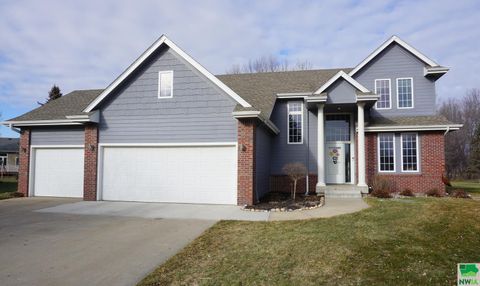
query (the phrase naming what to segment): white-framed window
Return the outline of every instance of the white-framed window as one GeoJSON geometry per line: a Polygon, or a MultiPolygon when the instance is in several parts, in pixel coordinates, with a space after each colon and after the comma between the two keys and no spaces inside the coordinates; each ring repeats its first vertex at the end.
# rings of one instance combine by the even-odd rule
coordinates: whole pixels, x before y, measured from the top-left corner
{"type": "Polygon", "coordinates": [[[298,101],[291,102],[288,102],[288,107],[287,125],[288,123],[287,130],[288,144],[303,144],[303,103],[298,101]]]}
{"type": "Polygon", "coordinates": [[[0,156],[0,166],[6,166],[7,164],[7,156],[0,156]]]}
{"type": "Polygon", "coordinates": [[[418,167],[418,133],[401,133],[401,150],[402,154],[401,158],[402,172],[418,172],[419,168],[418,167]]]}
{"type": "Polygon", "coordinates": [[[396,79],[397,87],[397,105],[399,109],[413,108],[414,106],[413,80],[413,78],[398,78],[396,79]]]}
{"type": "Polygon", "coordinates": [[[378,158],[379,172],[395,172],[395,135],[392,133],[378,133],[378,158]]]}
{"type": "Polygon", "coordinates": [[[159,99],[164,98],[172,98],[173,96],[173,71],[160,71],[159,73],[158,86],[158,97],[159,99]]]}
{"type": "Polygon", "coordinates": [[[380,96],[376,103],[376,109],[391,109],[391,80],[389,79],[376,79],[375,82],[375,93],[380,96]]]}

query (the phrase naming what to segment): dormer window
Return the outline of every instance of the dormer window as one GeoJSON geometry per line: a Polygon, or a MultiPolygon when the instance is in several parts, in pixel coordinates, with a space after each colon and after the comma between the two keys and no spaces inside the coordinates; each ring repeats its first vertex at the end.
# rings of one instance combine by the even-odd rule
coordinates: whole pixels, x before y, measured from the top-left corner
{"type": "Polygon", "coordinates": [[[376,79],[375,82],[375,92],[379,97],[379,98],[376,104],[376,109],[390,109],[391,107],[391,83],[390,79],[376,79]]]}
{"type": "Polygon", "coordinates": [[[398,108],[400,109],[413,108],[414,104],[413,93],[413,78],[397,78],[397,100],[398,108]]]}
{"type": "Polygon", "coordinates": [[[160,71],[159,73],[158,88],[158,98],[172,98],[173,96],[173,71],[160,71]]]}

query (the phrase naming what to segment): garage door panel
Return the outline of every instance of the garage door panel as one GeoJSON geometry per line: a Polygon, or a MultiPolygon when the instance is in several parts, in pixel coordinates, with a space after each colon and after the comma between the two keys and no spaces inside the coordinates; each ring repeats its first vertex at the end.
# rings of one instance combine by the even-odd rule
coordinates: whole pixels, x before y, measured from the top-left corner
{"type": "Polygon", "coordinates": [[[103,154],[103,172],[102,187],[104,200],[145,201],[162,202],[199,203],[236,204],[236,148],[232,146],[214,147],[104,147],[103,154]]]}
{"type": "Polygon", "coordinates": [[[83,197],[84,161],[84,153],[82,148],[50,148],[46,149],[35,149],[34,153],[33,180],[33,196],[75,197],[79,198],[83,197]]]}

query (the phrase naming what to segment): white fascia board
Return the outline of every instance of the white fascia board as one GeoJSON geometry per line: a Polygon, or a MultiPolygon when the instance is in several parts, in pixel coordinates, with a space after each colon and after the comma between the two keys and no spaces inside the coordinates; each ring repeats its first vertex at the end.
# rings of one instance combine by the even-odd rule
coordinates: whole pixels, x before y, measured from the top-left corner
{"type": "Polygon", "coordinates": [[[87,121],[77,121],[79,120],[74,121],[69,119],[64,119],[66,120],[51,120],[19,121],[10,121],[0,122],[1,125],[4,125],[12,127],[31,126],[43,126],[64,125],[80,125],[87,121]]]}
{"type": "Polygon", "coordinates": [[[380,96],[378,95],[374,95],[375,94],[371,95],[364,95],[360,96],[356,95],[356,100],[357,102],[370,101],[376,101],[378,100],[380,96]]]}
{"type": "Polygon", "coordinates": [[[460,124],[454,124],[450,125],[420,125],[414,126],[416,125],[407,126],[409,125],[399,126],[389,126],[369,127],[365,127],[365,131],[368,132],[379,132],[412,131],[445,131],[447,130],[454,131],[459,129],[464,125],[460,124]]]}
{"type": "Polygon", "coordinates": [[[94,111],[89,113],[90,114],[72,115],[67,115],[66,118],[72,121],[79,122],[93,122],[98,123],[100,118],[100,115],[98,110],[94,111]]]}
{"type": "Polygon", "coordinates": [[[357,81],[343,71],[340,71],[336,74],[317,90],[313,93],[315,94],[319,94],[323,92],[341,77],[356,88],[362,92],[370,92],[369,90],[357,81]]]}
{"type": "Polygon", "coordinates": [[[391,38],[386,41],[366,58],[353,69],[348,75],[352,76],[360,70],[393,42],[397,43],[399,45],[414,55],[422,61],[432,67],[440,66],[439,64],[429,58],[417,50],[407,43],[396,36],[392,36],[391,38]]]}
{"type": "Polygon", "coordinates": [[[325,103],[327,100],[327,96],[310,96],[306,98],[306,101],[310,103],[325,103]]]}
{"type": "Polygon", "coordinates": [[[190,64],[222,90],[234,99],[238,103],[244,107],[251,107],[251,105],[242,98],[207,70],[170,40],[164,35],[163,35],[153,44],[118,77],[92,102],[82,111],[85,112],[90,112],[106,97],[134,71],[154,52],[163,44],[165,44],[190,64]]]}
{"type": "Polygon", "coordinates": [[[444,74],[448,72],[449,70],[449,68],[445,67],[425,67],[424,70],[424,76],[428,75],[437,74],[444,74]]]}
{"type": "Polygon", "coordinates": [[[286,99],[301,98],[305,98],[312,95],[312,93],[310,92],[300,92],[296,93],[277,93],[277,98],[282,99],[286,99]]]}
{"type": "Polygon", "coordinates": [[[278,134],[280,131],[271,120],[267,119],[264,119],[264,118],[260,116],[261,111],[234,111],[233,113],[232,111],[232,116],[237,119],[242,118],[257,118],[265,124],[273,133],[278,134]]]}
{"type": "Polygon", "coordinates": [[[99,143],[100,148],[101,147],[174,147],[207,146],[234,146],[238,143],[236,142],[187,142],[189,143],[181,142],[177,143],[173,142],[174,143],[99,143]]]}

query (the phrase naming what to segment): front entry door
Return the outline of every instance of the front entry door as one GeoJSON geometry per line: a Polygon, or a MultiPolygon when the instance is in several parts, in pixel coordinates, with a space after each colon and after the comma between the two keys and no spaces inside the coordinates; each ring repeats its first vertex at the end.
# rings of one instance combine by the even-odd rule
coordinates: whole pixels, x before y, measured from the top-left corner
{"type": "Polygon", "coordinates": [[[334,142],[330,142],[326,144],[326,154],[325,158],[326,162],[325,161],[326,171],[326,183],[335,184],[341,184],[345,183],[345,177],[346,179],[345,173],[346,169],[345,158],[345,145],[347,144],[334,142]]]}

